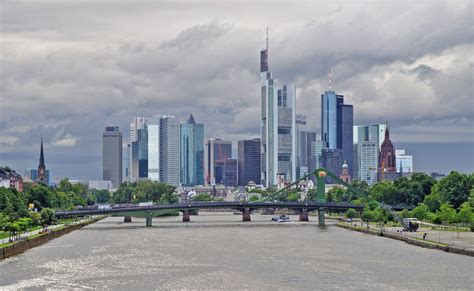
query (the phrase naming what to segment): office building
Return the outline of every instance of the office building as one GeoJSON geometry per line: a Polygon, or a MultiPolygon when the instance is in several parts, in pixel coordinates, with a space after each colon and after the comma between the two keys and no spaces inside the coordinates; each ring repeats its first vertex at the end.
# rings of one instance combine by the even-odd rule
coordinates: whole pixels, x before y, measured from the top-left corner
{"type": "Polygon", "coordinates": [[[378,143],[373,141],[361,141],[357,143],[358,168],[358,174],[357,178],[362,181],[366,182],[370,185],[377,181],[378,156],[378,143]]]}
{"type": "MultiPolygon", "coordinates": [[[[377,148],[377,160],[378,162],[380,148],[384,140],[384,136],[387,125],[385,124],[376,124],[374,125],[357,125],[353,127],[353,134],[354,156],[354,177],[358,177],[356,178],[367,181],[367,172],[371,175],[375,174],[377,178],[378,166],[373,174],[373,169],[363,168],[358,168],[362,165],[368,164],[360,161],[359,150],[358,144],[361,142],[371,141],[375,143],[377,148]]],[[[375,179],[373,182],[377,181],[375,179]]],[[[372,159],[373,157],[369,158],[372,159]]]]}
{"type": "MultiPolygon", "coordinates": [[[[325,148],[322,150],[321,159],[321,166],[331,172],[337,176],[340,176],[342,173],[342,166],[344,162],[343,157],[343,151],[339,149],[329,149],[325,148]]],[[[328,183],[332,183],[335,181],[329,177],[326,178],[326,179],[328,183]]]]}
{"type": "MultiPolygon", "coordinates": [[[[325,148],[330,149],[338,149],[342,150],[343,156],[343,161],[346,161],[349,168],[350,175],[353,176],[353,165],[354,161],[353,156],[353,105],[344,104],[344,96],[336,94],[334,91],[327,91],[321,95],[321,124],[322,130],[321,135],[321,139],[324,143],[325,148]]],[[[341,164],[339,168],[343,165],[341,164]]]]}
{"type": "Polygon", "coordinates": [[[219,184],[227,186],[232,186],[236,187],[238,183],[238,164],[237,159],[226,158],[222,159],[216,160],[215,167],[215,178],[216,184],[219,184]]]}
{"type": "Polygon", "coordinates": [[[204,125],[196,122],[192,114],[191,113],[186,123],[180,124],[180,168],[181,184],[185,186],[204,185],[204,125]]]}
{"type": "Polygon", "coordinates": [[[128,160],[126,172],[127,181],[131,182],[135,181],[141,178],[147,178],[147,165],[145,168],[146,160],[143,159],[144,157],[144,153],[145,147],[143,139],[147,134],[145,130],[146,123],[147,121],[145,117],[134,117],[132,122],[130,124],[130,141],[127,146],[128,160]],[[140,165],[138,156],[140,145],[141,149],[140,151],[142,159],[142,164],[141,162],[142,167],[140,172],[139,165],[140,165]]]}
{"type": "Polygon", "coordinates": [[[260,151],[261,145],[261,139],[253,139],[251,140],[246,140],[238,141],[238,185],[246,186],[251,180],[257,184],[261,184],[261,155],[260,151]]]}
{"type": "Polygon", "coordinates": [[[111,181],[114,188],[119,188],[122,182],[122,134],[120,131],[118,126],[107,126],[103,134],[103,172],[102,179],[105,180],[111,181]]]}
{"type": "Polygon", "coordinates": [[[307,168],[308,160],[307,140],[306,127],[306,116],[301,114],[296,114],[295,121],[296,145],[296,172],[297,178],[301,177],[302,172],[300,169],[302,166],[307,168]]]}
{"type": "Polygon", "coordinates": [[[210,139],[205,141],[204,158],[204,165],[205,181],[206,185],[216,185],[216,171],[215,167],[218,160],[223,160],[232,158],[232,143],[233,142],[219,139],[210,139]]]}
{"type": "Polygon", "coordinates": [[[404,149],[398,149],[400,150],[395,150],[396,162],[396,172],[403,174],[413,173],[413,156],[409,155],[406,154],[404,149]]]}
{"type": "Polygon", "coordinates": [[[278,86],[278,81],[272,77],[272,73],[269,71],[268,56],[268,37],[267,40],[267,47],[260,52],[260,60],[261,88],[260,92],[261,108],[261,142],[262,164],[262,182],[265,187],[271,187],[277,185],[277,176],[281,177],[284,176],[286,181],[293,181],[296,177],[296,151],[295,110],[296,88],[292,85],[288,85],[278,86]]]}

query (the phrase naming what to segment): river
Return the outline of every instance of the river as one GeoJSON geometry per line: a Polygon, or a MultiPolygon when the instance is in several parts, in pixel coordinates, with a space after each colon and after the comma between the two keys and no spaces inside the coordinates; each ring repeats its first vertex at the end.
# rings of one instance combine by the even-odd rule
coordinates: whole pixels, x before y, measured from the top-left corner
{"type": "Polygon", "coordinates": [[[42,289],[46,288],[63,289],[120,289],[124,290],[141,289],[250,289],[254,290],[275,289],[435,289],[473,289],[474,259],[470,257],[421,248],[386,238],[368,235],[339,228],[333,225],[318,227],[313,216],[310,223],[271,223],[270,216],[252,215],[253,222],[239,223],[241,216],[228,213],[202,213],[191,217],[192,222],[187,224],[180,222],[178,216],[153,220],[154,226],[146,229],[144,219],[134,219],[132,223],[126,224],[121,217],[110,217],[31,249],[20,255],[0,261],[0,289],[42,289]]]}

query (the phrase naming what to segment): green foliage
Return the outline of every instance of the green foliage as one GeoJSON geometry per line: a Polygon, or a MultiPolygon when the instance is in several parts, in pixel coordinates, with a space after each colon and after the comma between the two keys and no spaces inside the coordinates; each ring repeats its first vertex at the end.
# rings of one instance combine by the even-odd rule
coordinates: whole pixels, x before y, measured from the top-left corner
{"type": "Polygon", "coordinates": [[[196,201],[213,201],[214,199],[214,197],[208,193],[200,193],[193,197],[193,200],[196,201]]]}
{"type": "Polygon", "coordinates": [[[442,202],[451,204],[454,208],[458,208],[463,202],[467,201],[473,186],[471,181],[471,177],[454,171],[437,183],[436,192],[439,193],[442,202]]]}
{"type": "Polygon", "coordinates": [[[356,217],[357,217],[357,211],[355,211],[355,210],[351,208],[352,209],[348,209],[345,214],[346,217],[350,219],[352,219],[356,217]]]}
{"type": "Polygon", "coordinates": [[[413,209],[411,213],[413,217],[415,217],[421,220],[423,220],[427,218],[428,216],[429,210],[427,206],[425,204],[421,203],[418,206],[413,209]]]}
{"type": "Polygon", "coordinates": [[[312,188],[314,189],[309,189],[305,198],[306,201],[317,201],[317,192],[316,188],[312,188]]]}
{"type": "Polygon", "coordinates": [[[422,189],[424,195],[428,195],[431,193],[432,189],[432,187],[436,184],[436,180],[430,176],[429,176],[424,173],[413,173],[410,178],[412,182],[413,181],[417,182],[421,185],[422,189]]]}
{"type": "MultiPolygon", "coordinates": [[[[430,212],[436,212],[439,208],[441,205],[441,198],[437,192],[432,193],[432,194],[425,196],[423,204],[425,204],[428,208],[430,212]]],[[[432,188],[436,188],[438,186],[436,185],[432,188]]]]}
{"type": "Polygon", "coordinates": [[[126,182],[122,183],[118,190],[114,193],[112,201],[115,203],[134,203],[147,202],[151,201],[157,203],[175,203],[179,200],[175,192],[176,187],[170,185],[149,180],[141,180],[133,183],[126,182]]]}
{"type": "Polygon", "coordinates": [[[474,217],[473,209],[470,204],[469,202],[465,202],[460,206],[459,210],[457,220],[462,223],[469,223],[472,219],[473,221],[474,217]]]}
{"type": "Polygon", "coordinates": [[[391,182],[383,181],[382,182],[374,184],[369,188],[369,196],[376,201],[391,205],[398,204],[397,201],[397,190],[391,182]]]}
{"type": "Polygon", "coordinates": [[[55,223],[56,219],[54,210],[49,208],[43,208],[41,211],[41,216],[43,224],[45,224],[50,225],[55,223]]]}
{"type": "Polygon", "coordinates": [[[371,221],[373,221],[373,216],[371,211],[364,211],[361,215],[361,217],[362,221],[367,223],[367,224],[371,221]]]}
{"type": "Polygon", "coordinates": [[[457,217],[456,210],[450,205],[446,203],[445,203],[441,205],[439,210],[436,213],[442,222],[446,223],[453,223],[457,221],[457,217]]]}
{"type": "Polygon", "coordinates": [[[410,213],[407,209],[403,209],[399,214],[400,217],[404,218],[408,218],[412,215],[410,213]]]}
{"type": "Polygon", "coordinates": [[[291,201],[294,202],[299,201],[301,196],[300,197],[300,193],[296,192],[290,192],[287,197],[287,201],[291,201]]]}
{"type": "Polygon", "coordinates": [[[249,199],[250,202],[254,202],[259,200],[259,196],[257,195],[252,195],[249,199]]]}

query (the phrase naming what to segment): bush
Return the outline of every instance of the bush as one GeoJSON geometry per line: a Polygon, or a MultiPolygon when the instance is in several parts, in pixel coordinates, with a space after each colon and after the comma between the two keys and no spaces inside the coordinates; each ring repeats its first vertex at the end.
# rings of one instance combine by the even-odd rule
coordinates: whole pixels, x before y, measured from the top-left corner
{"type": "Polygon", "coordinates": [[[442,223],[442,221],[440,217],[438,215],[434,214],[432,216],[431,222],[432,220],[432,223],[437,224],[438,224],[438,225],[442,223]]]}
{"type": "Polygon", "coordinates": [[[55,223],[56,221],[55,212],[53,209],[47,208],[43,208],[41,211],[41,216],[43,224],[45,224],[50,225],[55,223]]]}

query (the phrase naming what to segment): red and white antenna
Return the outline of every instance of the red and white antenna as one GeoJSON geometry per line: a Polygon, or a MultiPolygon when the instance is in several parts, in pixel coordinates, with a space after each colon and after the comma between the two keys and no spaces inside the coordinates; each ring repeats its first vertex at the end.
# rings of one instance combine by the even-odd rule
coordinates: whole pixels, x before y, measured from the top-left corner
{"type": "Polygon", "coordinates": [[[332,70],[330,67],[328,74],[328,81],[329,89],[331,92],[332,88],[332,70]]]}

